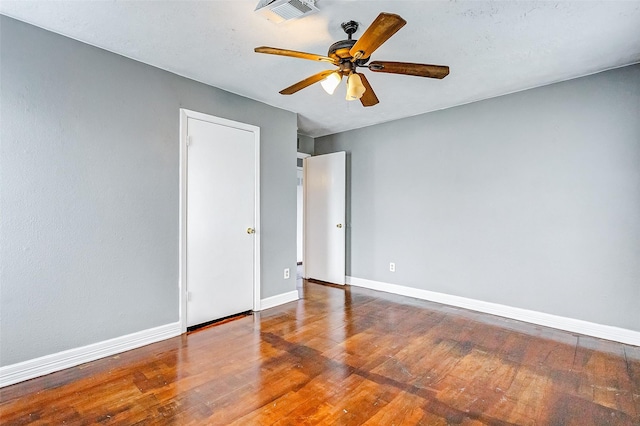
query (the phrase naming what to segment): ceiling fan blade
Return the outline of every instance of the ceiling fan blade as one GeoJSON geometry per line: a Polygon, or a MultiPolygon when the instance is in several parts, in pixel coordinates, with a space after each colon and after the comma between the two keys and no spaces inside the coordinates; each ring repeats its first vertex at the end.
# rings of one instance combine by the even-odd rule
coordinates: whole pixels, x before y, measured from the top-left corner
{"type": "Polygon", "coordinates": [[[445,77],[449,74],[449,67],[447,66],[423,64],[396,62],[374,61],[369,64],[368,67],[372,72],[379,72],[409,75],[441,79],[445,77]]]}
{"type": "Polygon", "coordinates": [[[406,21],[398,15],[384,12],[378,16],[357,41],[354,46],[350,49],[350,54],[355,60],[368,58],[373,52],[401,28],[406,24],[406,21]]]}
{"type": "Polygon", "coordinates": [[[313,84],[318,82],[324,79],[329,75],[335,72],[335,70],[326,70],[311,76],[284,89],[279,92],[280,94],[285,95],[290,95],[313,84]]]}
{"type": "Polygon", "coordinates": [[[311,60],[327,62],[335,64],[337,63],[337,61],[329,57],[308,53],[265,46],[264,46],[254,48],[255,53],[260,53],[292,57],[311,60]]]}
{"type": "Polygon", "coordinates": [[[377,97],[370,84],[363,73],[359,73],[362,83],[366,89],[363,95],[360,99],[361,103],[365,107],[373,106],[379,103],[379,101],[377,97]]]}

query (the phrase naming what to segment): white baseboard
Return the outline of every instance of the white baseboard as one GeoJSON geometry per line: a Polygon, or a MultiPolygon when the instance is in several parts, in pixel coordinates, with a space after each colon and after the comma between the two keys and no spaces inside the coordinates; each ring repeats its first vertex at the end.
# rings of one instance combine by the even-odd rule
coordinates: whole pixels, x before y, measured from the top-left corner
{"type": "Polygon", "coordinates": [[[351,285],[430,301],[463,308],[553,328],[633,345],[640,346],[640,332],[561,316],[488,302],[457,296],[382,282],[347,276],[345,281],[351,285]]]}
{"type": "Polygon", "coordinates": [[[41,376],[102,358],[161,341],[181,334],[180,323],[176,322],[153,328],[140,331],[104,341],[84,346],[5,366],[0,368],[0,388],[37,377],[41,376]]]}
{"type": "Polygon", "coordinates": [[[263,310],[278,306],[287,303],[299,300],[297,289],[286,293],[284,293],[274,296],[269,297],[261,300],[261,310],[263,310]]]}

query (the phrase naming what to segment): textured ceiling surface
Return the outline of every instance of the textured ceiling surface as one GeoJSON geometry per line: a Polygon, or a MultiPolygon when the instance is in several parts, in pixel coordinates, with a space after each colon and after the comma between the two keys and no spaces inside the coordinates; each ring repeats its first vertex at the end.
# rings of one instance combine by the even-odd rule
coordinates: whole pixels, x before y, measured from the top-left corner
{"type": "Polygon", "coordinates": [[[300,133],[315,137],[384,122],[501,95],[639,62],[640,58],[640,1],[401,1],[315,1],[320,13],[275,25],[253,11],[259,1],[23,1],[1,0],[0,13],[210,85],[297,113],[300,133]],[[372,60],[399,61],[449,65],[452,73],[443,80],[389,74],[365,72],[380,101],[375,107],[365,108],[358,102],[346,102],[344,82],[331,97],[317,84],[290,96],[279,95],[280,90],[308,76],[333,66],[325,63],[254,53],[253,48],[264,45],[325,55],[330,44],[346,37],[339,24],[352,19],[362,24],[356,39],[381,11],[400,14],[408,23],[372,55],[372,60]]]}

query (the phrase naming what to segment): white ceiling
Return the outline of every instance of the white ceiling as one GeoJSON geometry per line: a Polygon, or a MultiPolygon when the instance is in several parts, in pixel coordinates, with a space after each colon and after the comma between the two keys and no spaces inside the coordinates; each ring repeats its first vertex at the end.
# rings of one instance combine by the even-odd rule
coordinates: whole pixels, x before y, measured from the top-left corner
{"type": "Polygon", "coordinates": [[[259,0],[207,1],[24,1],[1,0],[1,13],[134,59],[219,88],[297,113],[300,133],[315,137],[361,127],[497,96],[630,64],[640,62],[640,1],[411,1],[340,1],[316,0],[321,13],[276,25],[253,12],[259,0]],[[400,61],[449,65],[452,73],[443,80],[389,74],[365,72],[381,103],[366,109],[358,103],[344,100],[344,83],[333,96],[326,95],[318,83],[291,96],[279,95],[279,90],[331,66],[325,63],[253,53],[254,47],[265,45],[326,55],[329,44],[347,37],[339,26],[343,21],[354,20],[362,24],[356,39],[381,11],[400,14],[408,23],[372,55],[372,60],[400,61]]]}

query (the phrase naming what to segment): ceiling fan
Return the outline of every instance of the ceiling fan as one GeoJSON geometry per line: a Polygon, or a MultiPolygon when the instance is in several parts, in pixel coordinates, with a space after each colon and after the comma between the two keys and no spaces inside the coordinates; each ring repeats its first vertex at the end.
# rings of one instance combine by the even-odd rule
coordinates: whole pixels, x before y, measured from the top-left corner
{"type": "Polygon", "coordinates": [[[338,70],[328,70],[317,73],[282,90],[278,93],[285,95],[290,95],[315,83],[320,82],[327,93],[332,94],[340,83],[343,77],[347,77],[347,100],[354,100],[359,99],[364,107],[376,105],[379,101],[364,74],[356,72],[358,67],[365,67],[374,72],[400,74],[441,79],[450,74],[447,66],[400,62],[374,61],[368,64],[371,54],[407,23],[400,15],[383,12],[379,15],[358,40],[353,40],[352,35],[358,30],[358,22],[350,21],[342,24],[342,28],[348,36],[347,40],[338,41],[330,46],[327,56],[264,46],[255,48],[255,52],[326,62],[336,65],[338,70]]]}

